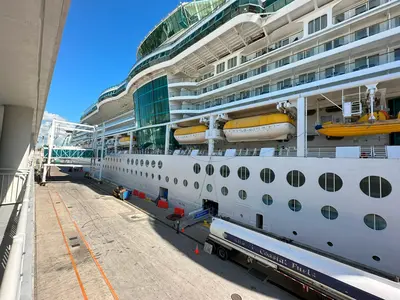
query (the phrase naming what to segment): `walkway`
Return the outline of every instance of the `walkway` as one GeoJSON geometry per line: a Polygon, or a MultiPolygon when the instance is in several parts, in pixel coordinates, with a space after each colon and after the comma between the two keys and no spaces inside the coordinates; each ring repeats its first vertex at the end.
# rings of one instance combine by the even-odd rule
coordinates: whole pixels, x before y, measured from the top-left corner
{"type": "Polygon", "coordinates": [[[105,193],[99,193],[89,186],[69,181],[69,177],[53,170],[54,175],[61,176],[49,181],[46,187],[36,187],[36,288],[35,292],[38,300],[50,299],[189,299],[231,300],[233,294],[239,294],[243,300],[258,299],[295,299],[291,295],[273,285],[263,283],[250,275],[242,268],[230,262],[222,261],[215,256],[211,256],[203,252],[200,245],[200,255],[195,255],[196,242],[181,234],[176,234],[174,230],[140,210],[105,193]]]}

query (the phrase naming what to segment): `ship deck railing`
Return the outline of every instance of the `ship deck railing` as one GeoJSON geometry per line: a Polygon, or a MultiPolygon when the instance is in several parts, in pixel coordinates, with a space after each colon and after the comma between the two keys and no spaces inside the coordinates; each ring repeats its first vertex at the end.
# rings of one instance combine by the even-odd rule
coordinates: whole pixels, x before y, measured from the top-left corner
{"type": "MultiPolygon", "coordinates": [[[[254,148],[232,149],[218,149],[213,152],[212,156],[225,156],[248,157],[257,157],[261,156],[276,157],[297,157],[297,148],[294,146],[283,147],[277,148],[254,148]],[[263,152],[264,149],[268,149],[269,154],[264,156],[263,152]],[[227,151],[231,151],[229,155],[227,155],[227,151]]],[[[369,146],[355,146],[359,147],[360,153],[359,158],[366,159],[387,159],[391,157],[388,154],[388,147],[395,147],[397,146],[374,145],[369,146]]],[[[321,158],[337,158],[337,147],[308,147],[304,157],[321,158]]],[[[208,156],[208,150],[204,149],[186,148],[187,149],[169,150],[167,155],[194,156],[208,156]]],[[[141,149],[143,150],[134,149],[131,154],[156,155],[165,155],[164,149],[141,149]]],[[[110,156],[122,154],[130,154],[127,150],[125,151],[118,151],[117,154],[113,153],[107,154],[110,156]]]]}

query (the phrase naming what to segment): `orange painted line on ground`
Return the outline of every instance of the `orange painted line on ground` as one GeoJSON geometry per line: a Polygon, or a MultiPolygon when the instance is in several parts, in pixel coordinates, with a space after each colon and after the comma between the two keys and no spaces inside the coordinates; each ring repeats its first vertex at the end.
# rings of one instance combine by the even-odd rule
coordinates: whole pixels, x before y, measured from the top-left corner
{"type": "Polygon", "coordinates": [[[88,299],[86,292],[80,277],[76,264],[71,252],[63,229],[61,223],[56,209],[53,202],[50,192],[48,192],[50,197],[51,202],[55,213],[56,215],[57,221],[63,237],[71,262],[72,265],[79,284],[83,297],[86,300],[88,299]]]}
{"type": "Polygon", "coordinates": [[[116,292],[112,286],[105,273],[100,264],[96,258],[90,246],[84,237],[84,236],[76,222],[72,219],[72,216],[68,208],[65,203],[62,199],[58,192],[55,192],[59,198],[60,200],[64,205],[70,217],[70,218],[79,234],[86,247],[89,252],[99,271],[104,280],[108,287],[114,299],[119,299],[117,294],[116,293],[116,292]]]}

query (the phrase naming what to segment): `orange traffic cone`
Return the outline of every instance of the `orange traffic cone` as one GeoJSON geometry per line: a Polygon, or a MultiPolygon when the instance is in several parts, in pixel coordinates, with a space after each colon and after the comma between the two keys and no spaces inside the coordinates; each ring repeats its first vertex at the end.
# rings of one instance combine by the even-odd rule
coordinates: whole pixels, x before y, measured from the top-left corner
{"type": "Polygon", "coordinates": [[[185,232],[184,228],[182,228],[181,231],[183,234],[185,232]]]}
{"type": "Polygon", "coordinates": [[[197,256],[199,253],[198,244],[196,244],[196,248],[195,251],[194,251],[197,256]]]}

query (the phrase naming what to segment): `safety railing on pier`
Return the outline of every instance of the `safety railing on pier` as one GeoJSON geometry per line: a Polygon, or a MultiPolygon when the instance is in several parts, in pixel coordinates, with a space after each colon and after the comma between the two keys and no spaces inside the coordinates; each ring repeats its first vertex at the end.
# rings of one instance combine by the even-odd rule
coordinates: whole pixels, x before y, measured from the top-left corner
{"type": "Polygon", "coordinates": [[[0,205],[13,204],[20,202],[20,198],[27,176],[29,172],[29,169],[22,169],[16,170],[4,168],[0,168],[0,205]]]}
{"type": "MultiPolygon", "coordinates": [[[[3,278],[1,283],[0,294],[0,300],[32,299],[33,253],[33,233],[34,223],[33,225],[34,199],[35,195],[34,190],[34,173],[33,168],[21,171],[25,176],[26,179],[21,190],[22,201],[22,205],[19,209],[19,218],[16,233],[13,238],[10,254],[9,254],[3,278]]],[[[20,195],[12,201],[17,202],[20,195]]]]}

